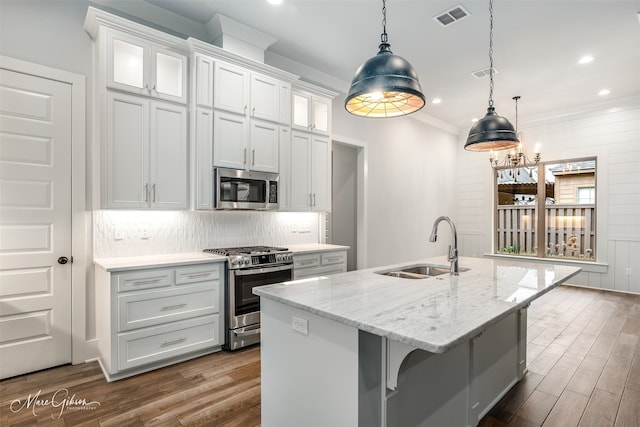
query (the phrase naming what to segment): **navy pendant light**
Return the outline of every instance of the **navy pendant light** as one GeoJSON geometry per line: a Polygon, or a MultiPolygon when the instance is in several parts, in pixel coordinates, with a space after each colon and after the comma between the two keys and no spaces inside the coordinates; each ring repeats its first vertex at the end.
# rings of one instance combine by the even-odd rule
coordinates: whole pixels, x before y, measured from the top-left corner
{"type": "Polygon", "coordinates": [[[406,115],[420,110],[425,104],[425,98],[422,91],[417,74],[411,64],[403,58],[391,52],[386,31],[386,1],[383,0],[383,31],[378,53],[360,66],[355,74],[348,94],[345,101],[345,107],[348,112],[358,116],[380,118],[392,117],[406,115]]]}
{"type": "Polygon", "coordinates": [[[505,118],[497,114],[493,105],[493,89],[494,85],[493,78],[493,0],[489,0],[490,24],[490,40],[489,49],[490,71],[490,85],[489,104],[486,115],[480,120],[474,124],[470,130],[467,141],[464,148],[471,151],[495,151],[513,148],[518,146],[519,142],[516,132],[512,124],[505,118]]]}

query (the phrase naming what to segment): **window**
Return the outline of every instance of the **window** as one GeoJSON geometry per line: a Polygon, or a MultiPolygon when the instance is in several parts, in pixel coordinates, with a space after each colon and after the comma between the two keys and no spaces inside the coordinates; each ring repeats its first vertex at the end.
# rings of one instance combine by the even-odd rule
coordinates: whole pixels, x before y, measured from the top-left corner
{"type": "Polygon", "coordinates": [[[577,204],[595,204],[595,187],[582,187],[577,189],[577,204]]]}
{"type": "Polygon", "coordinates": [[[501,254],[596,261],[596,239],[595,230],[596,208],[596,158],[556,162],[547,162],[528,168],[498,169],[496,175],[495,252],[501,254]]]}

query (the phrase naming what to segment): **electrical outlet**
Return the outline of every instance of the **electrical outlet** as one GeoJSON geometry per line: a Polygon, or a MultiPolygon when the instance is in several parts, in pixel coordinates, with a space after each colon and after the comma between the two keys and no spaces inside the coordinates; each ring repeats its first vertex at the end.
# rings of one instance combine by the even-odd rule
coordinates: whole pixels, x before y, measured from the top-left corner
{"type": "Polygon", "coordinates": [[[629,267],[625,269],[625,275],[627,276],[631,276],[632,274],[632,269],[629,267]]]}
{"type": "Polygon", "coordinates": [[[141,229],[140,230],[140,238],[143,239],[149,239],[149,232],[147,228],[143,228],[141,229]]]}
{"type": "Polygon", "coordinates": [[[116,241],[125,239],[124,238],[124,230],[120,227],[116,226],[115,225],[113,229],[114,235],[114,240],[116,241]]]}
{"type": "Polygon", "coordinates": [[[308,335],[308,320],[299,317],[294,315],[292,315],[292,326],[293,330],[301,333],[305,335],[308,335]]]}

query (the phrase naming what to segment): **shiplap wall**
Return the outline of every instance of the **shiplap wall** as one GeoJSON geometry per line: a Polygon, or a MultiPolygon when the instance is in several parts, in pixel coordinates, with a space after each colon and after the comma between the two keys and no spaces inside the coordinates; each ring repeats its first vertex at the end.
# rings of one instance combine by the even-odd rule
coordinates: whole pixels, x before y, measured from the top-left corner
{"type": "MultiPolygon", "coordinates": [[[[572,282],[578,285],[636,293],[640,293],[640,96],[620,100],[605,102],[584,107],[577,111],[563,111],[547,118],[520,119],[526,145],[531,149],[536,142],[541,142],[543,162],[597,156],[597,227],[598,263],[603,265],[584,265],[583,271],[572,282]]],[[[461,255],[480,256],[492,252],[493,226],[493,177],[486,153],[467,152],[463,150],[466,134],[460,136],[457,170],[456,191],[458,198],[457,221],[461,255]]]]}

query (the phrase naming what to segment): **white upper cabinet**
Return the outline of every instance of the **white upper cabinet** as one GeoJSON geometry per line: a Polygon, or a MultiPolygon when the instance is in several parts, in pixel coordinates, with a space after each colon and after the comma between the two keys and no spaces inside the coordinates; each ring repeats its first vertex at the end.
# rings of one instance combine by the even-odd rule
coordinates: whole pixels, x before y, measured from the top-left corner
{"type": "Polygon", "coordinates": [[[214,70],[214,85],[213,96],[215,108],[242,115],[246,115],[249,107],[249,71],[244,68],[218,61],[216,61],[214,70]]]}
{"type": "Polygon", "coordinates": [[[329,212],[331,208],[330,200],[331,166],[330,160],[331,150],[330,138],[305,132],[293,131],[291,141],[289,205],[292,211],[312,211],[329,212]]]}
{"type": "Polygon", "coordinates": [[[304,92],[293,90],[292,99],[292,128],[327,135],[331,134],[331,99],[314,95],[304,92]]]}
{"type": "Polygon", "coordinates": [[[257,119],[286,124],[290,123],[290,85],[274,78],[254,72],[242,67],[216,60],[214,70],[214,87],[213,92],[214,108],[257,119]]]}
{"type": "Polygon", "coordinates": [[[184,55],[142,38],[111,30],[106,33],[107,41],[107,87],[143,95],[182,103],[186,103],[187,97],[187,57],[184,55]]]}
{"type": "Polygon", "coordinates": [[[196,53],[194,62],[195,76],[195,104],[199,107],[213,108],[213,87],[214,61],[212,58],[202,55],[196,53]]]}
{"type": "Polygon", "coordinates": [[[214,111],[213,136],[213,165],[220,167],[278,173],[279,160],[279,128],[277,124],[259,120],[249,119],[243,116],[222,111],[214,111]]]}
{"type": "Polygon", "coordinates": [[[103,207],[133,209],[147,208],[164,209],[187,209],[187,201],[188,162],[187,155],[187,109],[182,106],[109,91],[108,98],[106,142],[103,161],[104,167],[102,180],[104,200],[103,207]]]}

